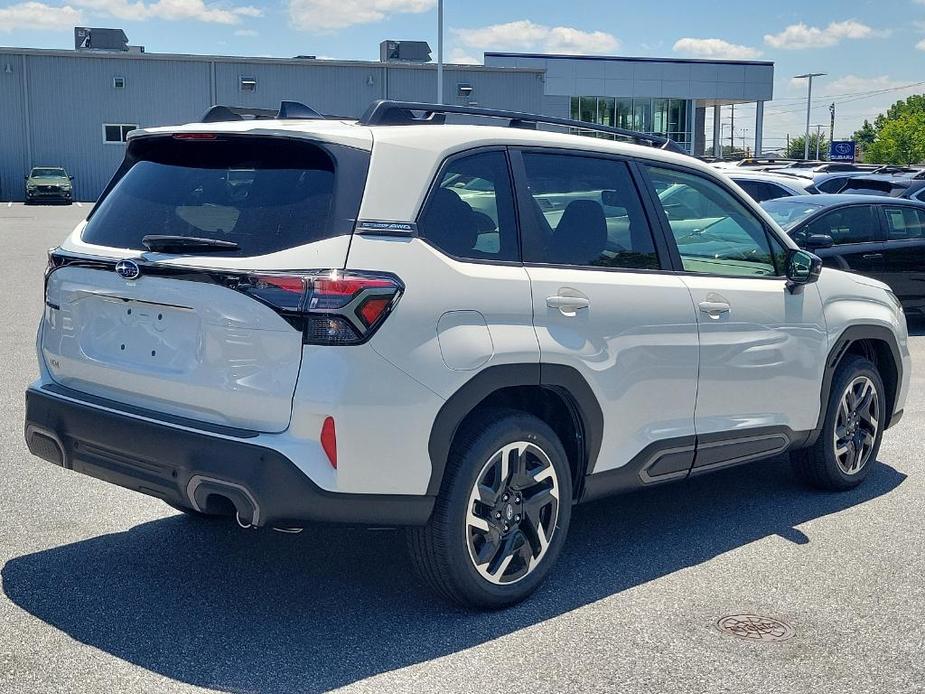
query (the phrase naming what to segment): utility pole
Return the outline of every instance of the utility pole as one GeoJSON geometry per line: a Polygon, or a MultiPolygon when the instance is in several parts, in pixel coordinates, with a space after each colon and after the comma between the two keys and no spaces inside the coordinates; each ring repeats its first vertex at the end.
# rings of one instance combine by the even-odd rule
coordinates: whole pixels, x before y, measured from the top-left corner
{"type": "Polygon", "coordinates": [[[823,124],[816,124],[816,133],[817,137],[816,142],[816,160],[819,161],[820,159],[820,147],[821,133],[821,129],[826,126],[823,124]]]}
{"type": "Polygon", "coordinates": [[[734,120],[735,104],[731,104],[730,127],[730,149],[733,153],[735,148],[734,143],[734,133],[735,135],[734,120]]]}
{"type": "Polygon", "coordinates": [[[809,148],[810,130],[811,110],[812,86],[814,77],[825,76],[826,73],[806,73],[794,77],[794,79],[799,79],[808,78],[807,106],[806,111],[806,125],[804,138],[804,160],[809,160],[809,148]]]}
{"type": "Polygon", "coordinates": [[[749,152],[748,152],[746,143],[748,130],[746,127],[741,130],[742,136],[742,144],[743,142],[742,150],[745,157],[749,157],[749,152]]]}
{"type": "Polygon", "coordinates": [[[834,141],[834,130],[836,110],[836,106],[834,102],[829,105],[830,117],[830,143],[834,141]]]}
{"type": "Polygon", "coordinates": [[[443,96],[443,29],[444,25],[443,8],[444,5],[443,0],[438,0],[438,23],[437,46],[438,63],[437,64],[437,104],[443,104],[444,101],[443,96]]]}

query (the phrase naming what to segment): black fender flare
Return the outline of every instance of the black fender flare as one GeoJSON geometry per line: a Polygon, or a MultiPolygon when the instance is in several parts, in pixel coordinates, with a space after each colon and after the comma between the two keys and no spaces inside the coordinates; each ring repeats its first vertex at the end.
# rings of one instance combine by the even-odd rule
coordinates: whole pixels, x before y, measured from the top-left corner
{"type": "MultiPolygon", "coordinates": [[[[854,325],[846,328],[838,338],[827,356],[820,395],[820,409],[816,426],[809,437],[805,445],[813,445],[821,432],[825,418],[833,380],[838,366],[841,360],[853,343],[863,340],[873,339],[881,341],[887,344],[890,350],[897,373],[896,392],[901,387],[903,376],[903,361],[895,335],[891,330],[883,326],[869,325],[854,325]]],[[[893,424],[895,403],[888,410],[885,428],[893,424]]]]}
{"type": "Polygon", "coordinates": [[[492,366],[481,371],[460,387],[441,407],[432,425],[428,446],[432,469],[427,495],[437,495],[441,487],[452,443],[460,424],[474,408],[492,394],[503,389],[518,386],[534,386],[552,389],[564,396],[581,428],[584,452],[585,473],[593,468],[599,454],[603,435],[604,417],[598,400],[587,381],[574,367],[558,364],[530,363],[517,363],[492,366]]]}

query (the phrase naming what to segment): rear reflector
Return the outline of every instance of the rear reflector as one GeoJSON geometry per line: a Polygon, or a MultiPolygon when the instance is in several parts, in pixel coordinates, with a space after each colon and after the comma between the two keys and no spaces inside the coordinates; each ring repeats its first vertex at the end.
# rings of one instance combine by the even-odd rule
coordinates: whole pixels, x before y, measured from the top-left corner
{"type": "Polygon", "coordinates": [[[337,456],[336,435],[334,419],[330,416],[325,418],[322,426],[320,439],[322,447],[330,462],[333,468],[337,470],[337,456]]]}

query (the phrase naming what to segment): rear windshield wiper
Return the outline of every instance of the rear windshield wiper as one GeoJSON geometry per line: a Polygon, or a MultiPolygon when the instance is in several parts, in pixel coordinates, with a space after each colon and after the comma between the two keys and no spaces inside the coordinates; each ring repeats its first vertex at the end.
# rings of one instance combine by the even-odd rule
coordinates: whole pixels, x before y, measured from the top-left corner
{"type": "Polygon", "coordinates": [[[203,238],[174,235],[145,235],[142,240],[142,244],[150,251],[168,252],[172,251],[185,252],[212,252],[240,250],[240,246],[234,242],[217,239],[203,238]]]}

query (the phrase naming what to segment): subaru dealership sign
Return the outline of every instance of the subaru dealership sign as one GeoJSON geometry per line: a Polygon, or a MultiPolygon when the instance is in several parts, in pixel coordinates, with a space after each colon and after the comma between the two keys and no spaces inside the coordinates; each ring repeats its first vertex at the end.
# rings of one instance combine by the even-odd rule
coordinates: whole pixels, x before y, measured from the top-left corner
{"type": "Polygon", "coordinates": [[[840,141],[831,141],[829,156],[830,161],[843,161],[854,162],[856,153],[856,142],[853,140],[844,140],[840,141]]]}

